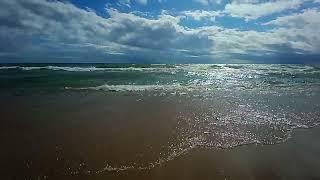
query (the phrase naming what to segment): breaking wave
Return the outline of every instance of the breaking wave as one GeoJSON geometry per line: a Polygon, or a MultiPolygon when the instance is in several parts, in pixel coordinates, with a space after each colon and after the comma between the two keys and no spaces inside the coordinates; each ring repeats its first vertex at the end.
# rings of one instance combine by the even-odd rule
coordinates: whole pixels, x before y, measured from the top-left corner
{"type": "Polygon", "coordinates": [[[175,91],[184,90],[191,91],[192,86],[183,86],[179,84],[174,84],[170,85],[104,85],[93,87],[74,88],[70,87],[65,87],[65,89],[70,90],[93,90],[110,91],[114,91],[118,92],[127,91],[131,92],[142,91],[164,91],[162,92],[171,91],[175,91]]]}
{"type": "Polygon", "coordinates": [[[80,72],[103,71],[159,71],[172,69],[173,68],[155,67],[109,67],[99,67],[91,66],[93,67],[69,66],[0,66],[0,70],[15,69],[19,69],[27,71],[38,70],[46,70],[61,71],[80,72]]]}

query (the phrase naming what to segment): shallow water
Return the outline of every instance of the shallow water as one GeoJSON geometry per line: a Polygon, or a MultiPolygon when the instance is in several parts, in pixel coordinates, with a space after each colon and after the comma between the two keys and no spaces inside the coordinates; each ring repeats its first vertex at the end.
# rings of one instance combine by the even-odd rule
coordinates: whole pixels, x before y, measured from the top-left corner
{"type": "Polygon", "coordinates": [[[3,151],[11,155],[8,159],[10,166],[8,176],[20,171],[20,177],[42,177],[87,176],[104,175],[110,173],[128,173],[152,170],[163,166],[198,149],[205,149],[213,151],[220,149],[228,149],[245,144],[272,145],[285,142],[290,138],[294,129],[316,127],[320,122],[320,66],[296,65],[121,65],[37,65],[28,65],[4,65],[0,68],[1,100],[1,113],[4,119],[1,134],[6,139],[3,151]],[[17,149],[28,147],[22,152],[17,149]]]}

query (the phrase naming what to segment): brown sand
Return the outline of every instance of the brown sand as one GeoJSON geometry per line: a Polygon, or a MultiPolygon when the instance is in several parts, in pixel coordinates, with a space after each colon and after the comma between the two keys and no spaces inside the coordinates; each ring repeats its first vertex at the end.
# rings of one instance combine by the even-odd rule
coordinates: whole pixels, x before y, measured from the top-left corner
{"type": "Polygon", "coordinates": [[[261,180],[278,179],[320,179],[320,144],[318,140],[320,133],[320,128],[295,130],[293,137],[283,144],[273,145],[245,145],[229,149],[221,149],[195,148],[166,162],[156,163],[160,153],[167,152],[170,141],[175,134],[176,118],[184,104],[183,100],[172,97],[168,99],[161,97],[133,96],[129,94],[123,94],[96,92],[71,92],[67,93],[55,93],[20,96],[2,93],[0,105],[1,123],[0,132],[1,142],[1,179],[200,179],[257,179],[261,180]],[[104,168],[109,164],[110,168],[104,168]]]}

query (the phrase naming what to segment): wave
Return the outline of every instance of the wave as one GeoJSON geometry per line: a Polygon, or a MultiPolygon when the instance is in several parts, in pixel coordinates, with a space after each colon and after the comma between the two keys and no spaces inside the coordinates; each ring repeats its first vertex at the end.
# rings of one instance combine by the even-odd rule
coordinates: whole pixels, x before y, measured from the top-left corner
{"type": "Polygon", "coordinates": [[[65,89],[78,90],[94,90],[113,91],[168,91],[187,90],[191,90],[192,87],[187,86],[183,86],[179,84],[173,84],[171,85],[104,85],[93,87],[85,87],[79,88],[65,87],[65,89]]]}
{"type": "Polygon", "coordinates": [[[0,70],[13,69],[15,69],[19,67],[17,66],[0,66],[0,70]]]}
{"type": "Polygon", "coordinates": [[[0,70],[13,69],[19,69],[27,71],[38,70],[47,70],[62,71],[81,72],[101,71],[147,71],[171,71],[175,68],[169,67],[133,67],[135,66],[129,67],[97,67],[93,66],[89,67],[71,66],[2,66],[1,68],[0,66],[0,70]]]}
{"type": "Polygon", "coordinates": [[[64,71],[81,72],[99,71],[114,70],[120,70],[118,71],[124,70],[141,71],[144,69],[142,68],[135,68],[131,67],[127,68],[110,68],[92,67],[70,67],[52,66],[44,66],[42,67],[19,67],[23,70],[36,70],[43,69],[60,71],[64,71]]]}
{"type": "Polygon", "coordinates": [[[23,70],[37,70],[44,69],[51,70],[55,70],[72,71],[87,71],[85,72],[91,71],[104,70],[105,68],[88,67],[69,67],[53,66],[43,66],[41,67],[18,67],[21,68],[23,70]]]}
{"type": "Polygon", "coordinates": [[[80,72],[103,71],[109,71],[113,72],[122,71],[161,72],[170,72],[174,73],[178,71],[205,73],[213,72],[217,73],[222,72],[226,72],[244,69],[250,73],[265,74],[271,73],[273,72],[282,74],[283,73],[289,73],[293,74],[298,73],[310,73],[319,72],[319,66],[285,65],[280,65],[270,64],[266,65],[244,64],[241,65],[237,64],[193,64],[161,65],[137,65],[133,64],[123,65],[96,65],[92,64],[92,66],[83,66],[79,65],[71,66],[73,65],[65,66],[56,65],[40,66],[17,65],[9,66],[0,66],[0,70],[13,69],[19,69],[27,71],[38,70],[46,70],[63,71],[80,72]]]}

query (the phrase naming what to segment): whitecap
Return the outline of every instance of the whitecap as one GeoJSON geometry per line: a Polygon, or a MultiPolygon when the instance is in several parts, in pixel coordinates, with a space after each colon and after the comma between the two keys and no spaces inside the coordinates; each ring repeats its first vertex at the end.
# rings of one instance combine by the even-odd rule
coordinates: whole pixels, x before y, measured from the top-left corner
{"type": "Polygon", "coordinates": [[[18,66],[0,66],[0,70],[13,69],[18,68],[18,66]]]}
{"type": "Polygon", "coordinates": [[[61,71],[81,72],[100,71],[109,71],[113,72],[122,71],[135,71],[144,72],[142,71],[151,72],[175,72],[174,68],[163,68],[159,67],[153,68],[148,68],[128,67],[93,67],[95,66],[90,67],[68,66],[16,66],[12,67],[0,67],[1,68],[5,69],[6,68],[20,68],[23,70],[29,71],[32,70],[38,70],[43,69],[61,71]]]}
{"type": "Polygon", "coordinates": [[[160,90],[169,91],[174,91],[178,90],[187,89],[187,87],[185,86],[181,86],[180,84],[164,85],[108,85],[106,84],[104,85],[93,87],[73,88],[69,87],[65,87],[65,89],[84,90],[94,90],[113,91],[156,91],[160,90]]]}

